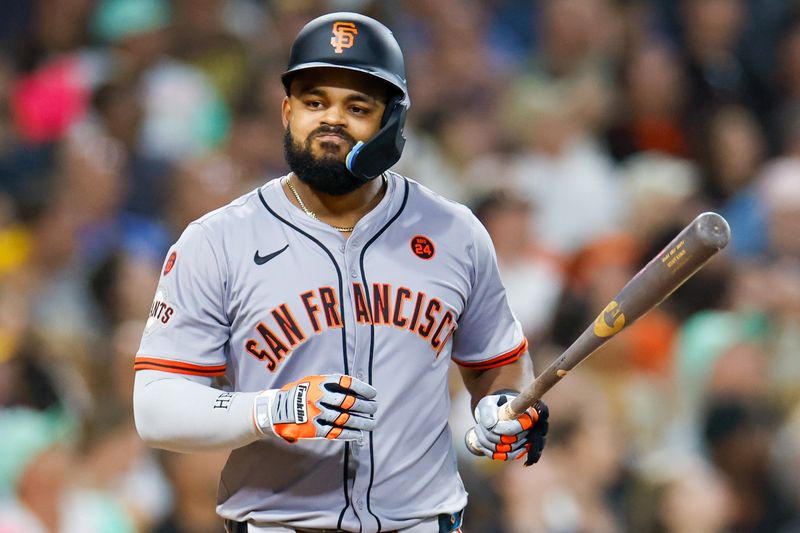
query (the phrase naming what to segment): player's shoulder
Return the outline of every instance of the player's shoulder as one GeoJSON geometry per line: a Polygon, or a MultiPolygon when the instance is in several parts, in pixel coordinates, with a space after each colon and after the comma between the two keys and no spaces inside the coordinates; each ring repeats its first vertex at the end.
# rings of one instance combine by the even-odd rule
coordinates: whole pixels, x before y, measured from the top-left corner
{"type": "Polygon", "coordinates": [[[449,239],[470,243],[483,231],[483,227],[470,208],[465,205],[440,194],[412,178],[399,176],[407,182],[408,190],[408,196],[406,210],[411,216],[421,216],[430,232],[438,230],[449,239]]]}
{"type": "Polygon", "coordinates": [[[266,185],[262,185],[242,195],[228,203],[203,215],[190,223],[189,227],[196,226],[201,228],[205,232],[211,235],[219,235],[242,230],[243,224],[251,220],[264,210],[260,197],[260,192],[262,188],[270,186],[270,181],[266,185]]]}
{"type": "Polygon", "coordinates": [[[215,226],[224,225],[232,220],[240,219],[260,209],[260,202],[258,194],[261,186],[244,194],[225,205],[213,210],[198,218],[195,222],[207,226],[215,226]]]}
{"type": "Polygon", "coordinates": [[[474,215],[468,207],[454,200],[448,198],[438,193],[414,179],[403,175],[396,175],[408,183],[409,191],[409,195],[408,200],[410,208],[414,209],[426,214],[433,214],[452,217],[459,219],[463,221],[472,223],[475,219],[474,215]]]}

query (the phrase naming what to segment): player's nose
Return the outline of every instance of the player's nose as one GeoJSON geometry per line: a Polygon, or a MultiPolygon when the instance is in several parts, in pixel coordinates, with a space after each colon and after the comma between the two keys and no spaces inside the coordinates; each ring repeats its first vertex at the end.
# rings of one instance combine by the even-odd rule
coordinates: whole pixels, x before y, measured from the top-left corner
{"type": "Polygon", "coordinates": [[[343,110],[340,106],[336,105],[329,105],[324,112],[321,117],[321,123],[332,126],[341,125],[345,125],[345,114],[343,110]]]}

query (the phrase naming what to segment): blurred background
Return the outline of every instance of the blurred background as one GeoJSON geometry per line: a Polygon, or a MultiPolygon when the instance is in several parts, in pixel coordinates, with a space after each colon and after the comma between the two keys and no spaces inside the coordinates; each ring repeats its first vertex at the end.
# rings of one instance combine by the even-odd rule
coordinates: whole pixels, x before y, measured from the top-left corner
{"type": "Polygon", "coordinates": [[[73,532],[211,533],[223,531],[214,513],[218,474],[227,454],[180,455],[145,449],[134,431],[131,409],[132,364],[166,250],[191,220],[288,171],[282,157],[279,80],[292,39],[305,22],[326,11],[351,10],[374,16],[391,28],[405,51],[412,102],[404,156],[395,169],[472,208],[492,234],[511,303],[529,338],[535,368],[542,369],[579,334],[630,277],[698,213],[712,208],[727,217],[734,237],[728,249],[665,303],[608,344],[546,396],[552,412],[549,442],[541,462],[531,469],[474,459],[460,443],[471,413],[457,377],[452,380],[454,437],[470,498],[465,531],[494,533],[729,532],[800,532],[800,1],[785,0],[3,0],[0,19],[0,528],[4,533],[73,532]]]}

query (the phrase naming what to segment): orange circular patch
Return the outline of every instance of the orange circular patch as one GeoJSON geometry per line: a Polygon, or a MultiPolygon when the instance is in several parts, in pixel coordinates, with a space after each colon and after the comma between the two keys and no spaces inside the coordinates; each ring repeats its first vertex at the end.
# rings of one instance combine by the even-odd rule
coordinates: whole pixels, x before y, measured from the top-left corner
{"type": "Polygon", "coordinates": [[[177,254],[174,250],[168,258],[164,267],[163,274],[163,275],[167,275],[172,269],[173,268],[177,258],[177,254]]]}
{"type": "Polygon", "coordinates": [[[416,235],[411,239],[410,243],[412,251],[416,256],[422,259],[427,260],[431,259],[435,254],[435,249],[434,245],[430,239],[421,235],[416,235]]]}

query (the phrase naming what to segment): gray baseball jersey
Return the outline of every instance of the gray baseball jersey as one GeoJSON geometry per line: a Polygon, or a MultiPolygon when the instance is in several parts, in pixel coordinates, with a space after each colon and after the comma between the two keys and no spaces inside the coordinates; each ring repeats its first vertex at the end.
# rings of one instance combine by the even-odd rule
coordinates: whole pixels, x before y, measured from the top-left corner
{"type": "MultiPolygon", "coordinates": [[[[362,532],[401,529],[438,514],[456,512],[466,505],[466,493],[459,477],[448,424],[449,404],[447,381],[449,361],[483,370],[515,361],[528,348],[520,325],[509,308],[488,234],[466,207],[444,199],[414,181],[389,172],[387,191],[378,206],[360,220],[349,239],[291,204],[277,179],[192,223],[169,252],[136,361],[136,368],[209,376],[225,374],[234,392],[276,388],[307,375],[343,372],[368,382],[378,390],[377,428],[360,442],[317,440],[290,443],[266,438],[233,451],[222,473],[218,511],[222,517],[306,528],[336,528],[362,532]]],[[[225,408],[225,393],[215,407],[225,408]]]]}

